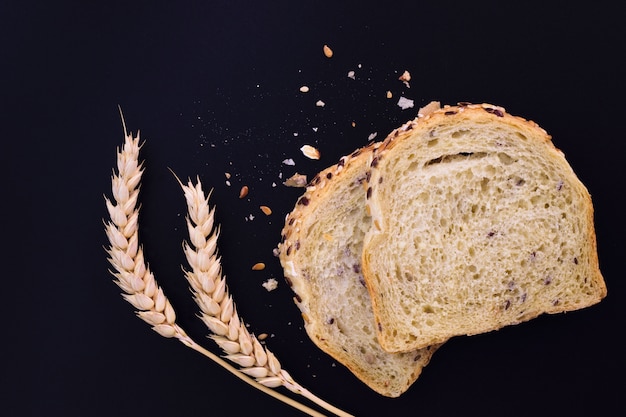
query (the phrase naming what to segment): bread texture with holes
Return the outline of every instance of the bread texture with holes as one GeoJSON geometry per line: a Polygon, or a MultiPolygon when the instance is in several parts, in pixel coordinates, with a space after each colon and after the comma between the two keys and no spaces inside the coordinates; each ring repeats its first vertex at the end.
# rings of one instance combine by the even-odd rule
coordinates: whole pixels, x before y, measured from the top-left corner
{"type": "Polygon", "coordinates": [[[368,291],[361,272],[361,262],[363,238],[370,224],[365,205],[365,188],[368,163],[377,144],[373,144],[340,159],[339,163],[319,173],[311,182],[291,213],[286,218],[282,241],[279,246],[279,257],[284,270],[285,277],[295,293],[295,301],[302,313],[307,334],[318,347],[345,366],[358,378],[376,392],[389,397],[397,397],[406,391],[418,377],[438,346],[430,346],[401,353],[389,353],[382,349],[377,339],[376,324],[368,291]]]}
{"type": "Polygon", "coordinates": [[[371,227],[364,238],[362,266],[377,322],[378,337],[383,348],[391,352],[409,351],[445,341],[454,336],[477,334],[524,322],[545,313],[558,313],[580,309],[597,303],[608,293],[599,268],[591,196],[547,133],[535,123],[509,114],[503,108],[487,104],[475,105],[466,104],[441,108],[402,126],[387,137],[371,158],[366,195],[371,227]]]}

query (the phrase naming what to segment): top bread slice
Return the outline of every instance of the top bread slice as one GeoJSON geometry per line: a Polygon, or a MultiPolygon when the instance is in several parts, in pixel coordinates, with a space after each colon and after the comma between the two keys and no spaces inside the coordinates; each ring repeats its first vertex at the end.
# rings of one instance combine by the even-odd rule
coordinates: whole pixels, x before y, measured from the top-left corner
{"type": "Polygon", "coordinates": [[[407,390],[430,360],[437,346],[428,347],[403,353],[389,353],[383,350],[377,340],[376,325],[369,295],[361,271],[361,259],[363,238],[370,224],[365,208],[365,193],[366,175],[371,155],[378,142],[340,159],[339,163],[320,172],[310,183],[306,191],[298,200],[293,211],[287,216],[278,250],[285,277],[295,293],[295,301],[302,313],[307,334],[318,347],[344,365],[357,377],[374,391],[389,397],[397,397],[407,390]]]}
{"type": "Polygon", "coordinates": [[[372,301],[381,347],[390,352],[409,351],[442,342],[454,336],[482,333],[529,320],[543,313],[557,313],[579,309],[598,303],[607,292],[598,264],[591,197],[560,151],[553,144],[549,135],[535,123],[509,114],[501,106],[463,104],[445,107],[411,121],[390,134],[372,156],[366,194],[371,227],[364,238],[362,268],[372,301]]]}

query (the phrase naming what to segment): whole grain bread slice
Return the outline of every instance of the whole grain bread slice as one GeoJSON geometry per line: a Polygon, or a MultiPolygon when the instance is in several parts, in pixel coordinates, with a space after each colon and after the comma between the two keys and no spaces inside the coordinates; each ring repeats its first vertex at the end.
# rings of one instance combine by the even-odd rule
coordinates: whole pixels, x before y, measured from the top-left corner
{"type": "Polygon", "coordinates": [[[279,249],[279,257],[284,270],[285,277],[295,293],[295,302],[301,311],[306,331],[312,341],[323,351],[348,368],[352,373],[373,390],[385,396],[396,397],[405,392],[418,377],[438,346],[430,346],[404,353],[388,353],[382,349],[377,339],[376,324],[368,291],[361,272],[361,261],[363,238],[369,227],[370,221],[366,213],[364,188],[369,160],[378,143],[374,143],[340,159],[339,163],[320,172],[310,183],[306,191],[298,200],[292,212],[287,216],[279,249]]]}
{"type": "Polygon", "coordinates": [[[463,104],[456,106],[447,106],[417,118],[391,133],[374,152],[367,176],[366,202],[372,225],[364,237],[362,269],[371,296],[380,345],[389,352],[405,352],[443,342],[454,336],[476,334],[527,321],[544,313],[557,313],[584,308],[599,302],[608,293],[599,268],[591,197],[547,133],[535,123],[509,114],[501,106],[463,104]]]}

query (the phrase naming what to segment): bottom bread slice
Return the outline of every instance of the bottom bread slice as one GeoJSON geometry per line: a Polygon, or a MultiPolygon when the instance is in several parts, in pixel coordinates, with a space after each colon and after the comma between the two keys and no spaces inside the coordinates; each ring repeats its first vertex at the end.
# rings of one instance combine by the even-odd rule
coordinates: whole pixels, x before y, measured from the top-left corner
{"type": "Polygon", "coordinates": [[[404,393],[419,376],[439,344],[403,353],[388,353],[381,348],[377,338],[376,324],[369,295],[361,270],[361,260],[363,239],[370,223],[365,207],[365,189],[367,168],[373,149],[379,144],[373,144],[341,159],[338,164],[321,172],[312,180],[305,193],[299,198],[293,211],[287,216],[279,249],[279,257],[284,270],[285,277],[295,293],[295,301],[302,313],[305,329],[310,338],[319,348],[344,365],[357,377],[375,391],[385,396],[396,397],[404,393]]]}
{"type": "Polygon", "coordinates": [[[503,108],[491,105],[462,105],[442,108],[408,123],[388,136],[373,156],[366,199],[373,223],[365,238],[362,264],[375,312],[381,345],[388,351],[407,351],[444,341],[454,336],[476,334],[527,321],[541,314],[576,310],[596,304],[608,293],[599,269],[591,197],[562,154],[553,144],[549,135],[535,123],[508,114],[503,108]]]}

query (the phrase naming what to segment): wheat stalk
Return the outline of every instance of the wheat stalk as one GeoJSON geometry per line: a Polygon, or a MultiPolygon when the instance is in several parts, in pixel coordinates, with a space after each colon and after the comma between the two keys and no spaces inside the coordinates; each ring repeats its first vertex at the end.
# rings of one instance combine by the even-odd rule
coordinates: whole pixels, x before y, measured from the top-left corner
{"type": "Polygon", "coordinates": [[[201,310],[201,318],[214,335],[210,336],[227,354],[226,358],[238,364],[244,373],[255,378],[261,384],[270,387],[284,386],[291,391],[304,396],[338,415],[346,416],[347,414],[326,403],[295,382],[288,372],[281,368],[280,363],[273,353],[262,346],[256,337],[248,332],[245,325],[238,315],[235,304],[227,289],[225,277],[221,274],[221,263],[217,253],[217,240],[220,232],[214,225],[215,208],[209,209],[209,196],[205,197],[200,180],[195,185],[189,180],[187,185],[180,183],[185,195],[188,209],[187,224],[190,242],[184,242],[183,247],[188,262],[192,269],[185,272],[196,302],[201,310]]]}
{"type": "Polygon", "coordinates": [[[272,389],[274,387],[283,386],[295,393],[300,394],[327,410],[339,416],[351,416],[318,398],[295,382],[281,367],[275,356],[263,348],[255,337],[249,334],[239,319],[232,298],[228,295],[225,280],[221,275],[221,266],[215,254],[218,232],[213,233],[213,210],[208,211],[208,201],[204,198],[199,181],[197,187],[183,187],[188,202],[201,202],[190,207],[189,218],[195,223],[190,229],[190,237],[193,247],[185,243],[185,252],[193,270],[185,274],[192,285],[195,298],[202,310],[201,317],[214,334],[213,338],[227,354],[226,358],[239,365],[238,369],[192,340],[176,322],[176,314],[171,304],[146,264],[138,236],[138,222],[139,212],[138,199],[143,166],[139,161],[139,134],[134,137],[128,133],[124,123],[125,141],[117,153],[117,173],[113,172],[112,179],[113,201],[105,196],[105,201],[110,218],[104,225],[109,244],[107,251],[115,282],[122,290],[124,299],[137,308],[137,315],[162,336],[177,339],[187,346],[206,356],[242,380],[269,395],[311,416],[322,416],[322,414],[272,389]],[[211,268],[205,269],[206,263],[205,254],[212,250],[209,260],[211,268]],[[218,310],[209,299],[217,303],[218,310]],[[228,338],[237,334],[235,339],[228,338]]]}

